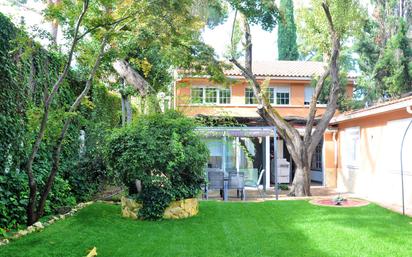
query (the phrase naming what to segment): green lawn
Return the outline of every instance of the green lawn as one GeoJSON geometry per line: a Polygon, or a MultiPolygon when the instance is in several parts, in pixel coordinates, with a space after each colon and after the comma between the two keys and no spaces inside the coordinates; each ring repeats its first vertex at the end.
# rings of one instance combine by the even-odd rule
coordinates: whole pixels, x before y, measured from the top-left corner
{"type": "Polygon", "coordinates": [[[120,206],[101,204],[94,204],[82,210],[73,217],[58,222],[48,227],[44,231],[32,234],[12,242],[6,246],[0,247],[0,256],[85,256],[86,250],[96,246],[99,257],[106,256],[314,256],[318,257],[323,256],[412,256],[412,220],[374,205],[355,208],[339,208],[314,206],[305,201],[273,201],[261,203],[227,203],[210,201],[201,203],[199,216],[183,220],[152,222],[131,220],[120,217],[120,206]]]}

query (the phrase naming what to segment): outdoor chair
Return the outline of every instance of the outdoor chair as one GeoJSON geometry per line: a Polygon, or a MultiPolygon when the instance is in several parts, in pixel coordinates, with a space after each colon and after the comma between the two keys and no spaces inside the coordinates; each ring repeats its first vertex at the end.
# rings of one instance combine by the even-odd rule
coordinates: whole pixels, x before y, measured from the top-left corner
{"type": "Polygon", "coordinates": [[[245,176],[243,172],[229,172],[228,187],[228,189],[236,189],[237,191],[237,195],[239,198],[239,191],[241,194],[241,199],[244,200],[245,200],[246,195],[245,192],[245,176]]]}
{"type": "Polygon", "coordinates": [[[205,191],[206,199],[208,199],[208,194],[209,190],[218,189],[219,189],[221,193],[221,195],[224,190],[224,172],[222,171],[215,171],[211,172],[208,172],[208,179],[207,184],[205,187],[205,191]]]}
{"type": "Polygon", "coordinates": [[[258,192],[262,198],[264,198],[264,194],[261,190],[260,187],[264,188],[262,187],[264,186],[260,185],[265,171],[263,168],[260,173],[260,175],[257,170],[258,169],[248,169],[244,171],[245,173],[245,185],[246,189],[249,188],[253,188],[257,189],[258,192]]]}

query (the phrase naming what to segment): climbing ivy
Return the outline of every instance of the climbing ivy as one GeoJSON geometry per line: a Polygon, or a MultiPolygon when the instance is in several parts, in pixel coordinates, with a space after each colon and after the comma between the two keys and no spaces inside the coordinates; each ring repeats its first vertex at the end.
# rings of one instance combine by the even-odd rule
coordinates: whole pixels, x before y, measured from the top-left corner
{"type": "MultiPolygon", "coordinates": [[[[27,175],[24,171],[24,166],[38,130],[42,114],[45,95],[56,80],[63,66],[65,56],[58,52],[48,51],[32,40],[27,35],[22,28],[18,28],[6,17],[0,13],[0,155],[0,228],[15,228],[25,223],[28,197],[27,175]]],[[[62,118],[68,115],[73,115],[73,122],[70,126],[61,153],[61,166],[46,204],[45,215],[59,212],[66,207],[74,205],[78,201],[83,201],[91,198],[99,188],[105,177],[105,164],[98,158],[102,139],[106,130],[118,126],[119,120],[120,100],[118,96],[110,94],[102,85],[94,85],[89,96],[81,106],[80,111],[76,113],[66,113],[69,107],[84,86],[84,75],[80,70],[71,70],[53,102],[44,139],[36,156],[33,169],[40,191],[44,185],[52,165],[51,156],[52,150],[62,125],[62,118]],[[79,157],[79,133],[82,128],[86,133],[86,145],[87,153],[83,156],[79,157]]]]}

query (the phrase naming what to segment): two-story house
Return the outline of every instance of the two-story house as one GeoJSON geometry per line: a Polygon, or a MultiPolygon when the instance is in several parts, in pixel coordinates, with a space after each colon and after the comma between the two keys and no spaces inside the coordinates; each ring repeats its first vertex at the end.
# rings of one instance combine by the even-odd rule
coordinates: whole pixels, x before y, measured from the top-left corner
{"type": "MultiPolygon", "coordinates": [[[[225,71],[226,76],[235,82],[229,86],[225,86],[213,83],[206,77],[196,76],[181,72],[174,86],[174,108],[191,117],[202,116],[216,117],[223,116],[230,116],[247,126],[268,126],[259,116],[256,111],[257,106],[253,91],[248,82],[237,69],[225,71]]],[[[262,82],[266,79],[270,79],[267,94],[272,106],[288,121],[302,133],[309,110],[309,106],[314,90],[310,83],[314,77],[319,76],[324,72],[326,64],[321,62],[301,61],[275,61],[271,62],[258,62],[253,64],[253,71],[258,80],[262,82]]],[[[317,150],[312,163],[312,180],[326,184],[325,177],[325,145],[321,143],[317,150]]],[[[291,159],[282,140],[278,137],[277,157],[290,163],[291,159]]],[[[221,159],[217,142],[208,144],[215,161],[221,159]]],[[[349,78],[346,88],[346,95],[351,99],[354,83],[353,78],[349,78]]],[[[324,113],[326,105],[319,104],[317,113],[318,117],[324,113]]],[[[241,162],[251,167],[258,165],[255,159],[253,164],[249,164],[245,161],[239,160],[237,166],[241,162]]],[[[332,129],[325,132],[325,139],[332,139],[331,135],[327,135],[332,129]]],[[[251,142],[244,141],[243,145],[250,148],[251,142]]],[[[222,165],[220,163],[210,164],[210,167],[222,165]]],[[[255,147],[252,152],[259,150],[255,147]]]]}

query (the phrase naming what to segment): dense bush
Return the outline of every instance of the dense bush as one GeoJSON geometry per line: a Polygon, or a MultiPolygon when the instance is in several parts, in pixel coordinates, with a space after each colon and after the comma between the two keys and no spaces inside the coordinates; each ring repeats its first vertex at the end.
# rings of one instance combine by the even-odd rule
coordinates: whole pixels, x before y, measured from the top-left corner
{"type": "Polygon", "coordinates": [[[139,214],[141,218],[152,219],[160,218],[169,201],[187,198],[196,197],[204,180],[204,169],[208,156],[208,150],[194,130],[195,124],[193,120],[175,112],[170,111],[163,114],[157,114],[139,117],[135,123],[112,134],[108,141],[106,156],[111,169],[117,173],[126,185],[132,185],[136,179],[142,180],[143,189],[140,198],[143,202],[143,208],[139,214]]]}

